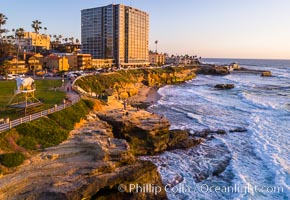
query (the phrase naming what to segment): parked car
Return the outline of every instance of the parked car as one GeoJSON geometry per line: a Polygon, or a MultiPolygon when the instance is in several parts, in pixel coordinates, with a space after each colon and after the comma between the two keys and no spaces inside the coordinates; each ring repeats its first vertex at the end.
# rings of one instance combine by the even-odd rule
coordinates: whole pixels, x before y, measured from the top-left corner
{"type": "Polygon", "coordinates": [[[15,74],[18,76],[16,77],[25,78],[25,75],[23,74],[15,74]]]}
{"type": "Polygon", "coordinates": [[[53,77],[53,73],[47,73],[42,76],[46,77],[53,77]]]}
{"type": "Polygon", "coordinates": [[[4,74],[3,79],[8,80],[13,80],[17,78],[15,77],[19,77],[14,74],[9,74],[8,73],[7,78],[4,74]]]}

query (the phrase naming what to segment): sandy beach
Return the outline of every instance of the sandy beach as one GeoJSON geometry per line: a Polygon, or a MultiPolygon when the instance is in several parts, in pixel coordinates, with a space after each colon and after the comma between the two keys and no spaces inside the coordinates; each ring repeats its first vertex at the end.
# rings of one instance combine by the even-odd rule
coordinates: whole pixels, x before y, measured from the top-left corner
{"type": "Polygon", "coordinates": [[[128,102],[132,103],[139,102],[146,102],[151,103],[153,104],[157,102],[161,97],[158,92],[158,89],[160,88],[144,86],[141,88],[140,89],[138,95],[133,96],[133,97],[128,98],[128,102]]]}

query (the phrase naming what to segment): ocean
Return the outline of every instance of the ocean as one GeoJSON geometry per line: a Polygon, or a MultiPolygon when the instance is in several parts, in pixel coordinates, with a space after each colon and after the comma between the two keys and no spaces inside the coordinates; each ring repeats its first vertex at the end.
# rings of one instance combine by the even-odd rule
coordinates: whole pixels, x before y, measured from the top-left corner
{"type": "Polygon", "coordinates": [[[216,134],[201,144],[187,150],[175,150],[155,156],[142,158],[154,162],[157,166],[163,182],[166,186],[166,191],[169,199],[247,199],[260,200],[290,199],[290,60],[260,60],[202,59],[205,63],[228,64],[236,61],[243,67],[251,69],[268,70],[272,71],[273,77],[262,77],[256,74],[244,73],[234,73],[224,76],[198,75],[196,79],[187,82],[183,84],[166,86],[158,89],[161,99],[148,109],[158,114],[164,116],[171,122],[171,129],[189,129],[191,133],[208,129],[214,130],[221,129],[228,133],[224,135],[216,134]],[[231,83],[236,86],[231,90],[218,90],[213,87],[220,83],[231,83]],[[247,130],[244,132],[229,132],[238,128],[247,130]]]}

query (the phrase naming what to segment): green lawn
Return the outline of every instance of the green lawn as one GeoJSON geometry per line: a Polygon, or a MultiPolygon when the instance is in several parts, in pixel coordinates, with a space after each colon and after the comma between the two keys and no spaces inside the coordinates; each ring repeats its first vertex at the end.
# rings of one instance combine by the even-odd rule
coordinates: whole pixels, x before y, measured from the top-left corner
{"type": "Polygon", "coordinates": [[[64,91],[54,91],[54,86],[57,87],[61,87],[62,84],[61,80],[37,80],[35,81],[36,87],[36,97],[39,98],[43,98],[44,100],[44,105],[42,105],[46,108],[48,108],[54,105],[55,104],[62,103],[62,102],[66,95],[64,91]]]}
{"type": "MultiPolygon", "coordinates": [[[[62,102],[65,96],[65,92],[63,91],[54,91],[54,87],[60,87],[62,83],[61,84],[61,80],[36,80],[35,82],[36,88],[35,97],[39,99],[40,98],[44,99],[44,104],[40,107],[36,109],[38,110],[45,109],[51,107],[55,104],[58,104],[62,102]]],[[[0,81],[0,118],[7,116],[11,118],[11,119],[18,118],[21,114],[18,113],[14,110],[9,109],[9,110],[6,109],[9,102],[13,95],[14,91],[16,88],[16,81],[0,81]]]]}

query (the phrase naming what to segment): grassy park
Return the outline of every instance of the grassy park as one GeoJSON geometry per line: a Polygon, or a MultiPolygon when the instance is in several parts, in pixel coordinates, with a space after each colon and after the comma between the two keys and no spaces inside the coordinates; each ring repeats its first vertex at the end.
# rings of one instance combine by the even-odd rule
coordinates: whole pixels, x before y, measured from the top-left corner
{"type": "MultiPolygon", "coordinates": [[[[36,89],[35,96],[36,98],[41,99],[42,99],[44,104],[37,108],[37,110],[47,109],[47,108],[51,107],[55,104],[58,104],[62,102],[62,101],[65,97],[65,92],[58,89],[55,92],[54,87],[59,88],[62,84],[61,80],[35,80],[36,89]]],[[[0,81],[0,118],[7,117],[11,118],[9,119],[14,119],[20,117],[23,113],[19,112],[15,112],[17,111],[13,109],[7,109],[8,104],[11,98],[13,97],[14,91],[16,88],[16,82],[17,81],[14,80],[10,81],[0,81]]]]}

